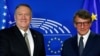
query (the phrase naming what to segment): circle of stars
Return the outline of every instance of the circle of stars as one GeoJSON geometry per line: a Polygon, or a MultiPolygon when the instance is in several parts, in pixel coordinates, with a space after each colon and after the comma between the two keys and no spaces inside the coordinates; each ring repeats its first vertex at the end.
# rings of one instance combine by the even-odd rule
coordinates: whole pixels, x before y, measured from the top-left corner
{"type": "Polygon", "coordinates": [[[49,51],[54,54],[60,53],[62,49],[62,48],[60,48],[57,50],[56,51],[51,48],[50,46],[51,42],[55,41],[59,41],[59,43],[58,44],[62,47],[63,46],[63,42],[60,38],[54,37],[55,38],[51,38],[48,42],[47,46],[49,51]]]}

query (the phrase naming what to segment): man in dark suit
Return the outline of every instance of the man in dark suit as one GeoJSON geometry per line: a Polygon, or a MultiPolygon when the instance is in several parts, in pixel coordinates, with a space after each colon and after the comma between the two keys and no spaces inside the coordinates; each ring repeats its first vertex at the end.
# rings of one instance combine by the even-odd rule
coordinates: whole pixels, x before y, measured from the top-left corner
{"type": "Polygon", "coordinates": [[[14,16],[16,23],[16,25],[9,28],[8,29],[0,30],[0,56],[45,56],[45,51],[44,42],[43,35],[37,31],[34,30],[29,28],[30,22],[31,22],[32,14],[32,10],[29,5],[25,4],[21,4],[17,6],[15,12],[14,16]]]}
{"type": "Polygon", "coordinates": [[[77,30],[78,33],[74,36],[66,40],[65,41],[62,48],[61,56],[100,56],[100,35],[97,34],[92,32],[90,29],[92,22],[91,14],[87,11],[85,10],[79,10],[75,15],[73,21],[74,21],[74,25],[77,30]]]}

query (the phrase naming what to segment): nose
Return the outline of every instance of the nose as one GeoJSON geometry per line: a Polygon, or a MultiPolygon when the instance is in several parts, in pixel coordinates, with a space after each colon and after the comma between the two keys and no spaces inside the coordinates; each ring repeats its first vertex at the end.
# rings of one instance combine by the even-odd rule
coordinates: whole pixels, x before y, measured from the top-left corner
{"type": "Polygon", "coordinates": [[[25,15],[23,15],[22,18],[25,19],[25,15]]]}
{"type": "Polygon", "coordinates": [[[82,25],[79,27],[84,28],[84,24],[80,24],[82,25]]]}

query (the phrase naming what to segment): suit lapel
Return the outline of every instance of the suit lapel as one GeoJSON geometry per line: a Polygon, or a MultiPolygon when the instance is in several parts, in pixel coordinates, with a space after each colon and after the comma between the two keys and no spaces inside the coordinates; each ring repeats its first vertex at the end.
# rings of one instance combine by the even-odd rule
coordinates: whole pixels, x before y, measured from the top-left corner
{"type": "Polygon", "coordinates": [[[17,41],[21,44],[18,45],[22,46],[25,53],[25,54],[29,55],[28,49],[26,44],[25,41],[25,40],[21,33],[17,27],[16,25],[13,29],[16,39],[17,37],[19,41],[17,41]]]}
{"type": "Polygon", "coordinates": [[[72,38],[74,39],[73,40],[72,43],[71,43],[75,54],[77,55],[75,56],[78,56],[78,47],[77,40],[77,36],[76,36],[72,38]]]}
{"type": "Polygon", "coordinates": [[[87,41],[86,45],[84,49],[83,54],[84,55],[90,51],[91,51],[95,43],[94,35],[95,36],[92,32],[91,32],[87,41]]]}

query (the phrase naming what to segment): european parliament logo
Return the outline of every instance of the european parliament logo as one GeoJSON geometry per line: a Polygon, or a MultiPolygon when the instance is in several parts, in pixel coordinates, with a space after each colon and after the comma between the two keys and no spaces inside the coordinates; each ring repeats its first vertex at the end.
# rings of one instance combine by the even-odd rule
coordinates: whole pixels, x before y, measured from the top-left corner
{"type": "Polygon", "coordinates": [[[35,29],[43,33],[45,42],[45,47],[47,56],[60,56],[63,44],[63,41],[67,39],[72,36],[72,35],[69,29],[65,26],[60,23],[49,19],[39,18],[32,18],[32,21],[30,27],[35,29]]]}

